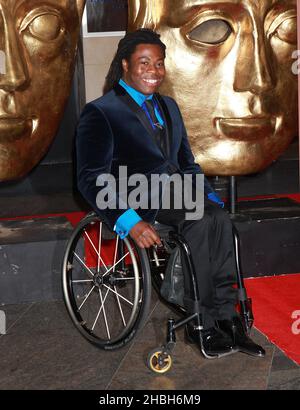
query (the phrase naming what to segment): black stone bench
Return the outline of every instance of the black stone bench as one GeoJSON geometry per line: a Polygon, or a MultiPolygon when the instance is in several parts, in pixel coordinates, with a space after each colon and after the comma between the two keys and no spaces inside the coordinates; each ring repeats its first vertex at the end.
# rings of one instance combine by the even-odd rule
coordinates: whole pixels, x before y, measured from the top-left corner
{"type": "Polygon", "coordinates": [[[238,203],[238,210],[237,217],[233,221],[239,233],[240,241],[240,246],[241,264],[244,277],[270,276],[274,275],[300,272],[300,203],[287,198],[279,198],[275,199],[264,199],[248,201],[242,201],[238,203]]]}
{"type": "Polygon", "coordinates": [[[71,235],[73,228],[69,221],[64,216],[54,217],[19,220],[0,221],[0,305],[39,301],[62,299],[61,280],[61,270],[62,262],[67,240],[71,235]]]}

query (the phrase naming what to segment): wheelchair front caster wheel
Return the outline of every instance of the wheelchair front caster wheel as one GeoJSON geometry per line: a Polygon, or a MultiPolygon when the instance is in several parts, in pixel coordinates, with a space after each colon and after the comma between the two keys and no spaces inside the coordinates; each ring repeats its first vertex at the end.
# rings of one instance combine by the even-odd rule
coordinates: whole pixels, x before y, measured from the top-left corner
{"type": "Polygon", "coordinates": [[[148,354],[147,363],[148,368],[155,373],[163,374],[169,371],[172,365],[172,358],[171,354],[161,348],[157,348],[153,350],[148,354]]]}

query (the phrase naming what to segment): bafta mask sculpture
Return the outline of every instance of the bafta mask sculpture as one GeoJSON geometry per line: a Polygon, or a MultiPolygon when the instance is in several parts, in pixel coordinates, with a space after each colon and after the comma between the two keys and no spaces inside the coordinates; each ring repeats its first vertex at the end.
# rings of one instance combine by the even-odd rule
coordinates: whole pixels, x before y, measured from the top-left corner
{"type": "Polygon", "coordinates": [[[196,158],[208,175],[242,175],[261,171],[279,157],[298,133],[297,77],[292,71],[292,66],[295,61],[292,56],[297,47],[297,25],[296,0],[225,0],[129,0],[130,9],[129,18],[129,30],[144,27],[155,29],[167,46],[167,76],[161,92],[174,97],[180,105],[187,128],[190,141],[196,158]]]}
{"type": "Polygon", "coordinates": [[[65,104],[69,95],[82,14],[85,0],[0,0],[0,56],[1,60],[0,83],[0,181],[12,180],[26,175],[40,160],[46,152],[55,135],[64,110],[65,104]]]}

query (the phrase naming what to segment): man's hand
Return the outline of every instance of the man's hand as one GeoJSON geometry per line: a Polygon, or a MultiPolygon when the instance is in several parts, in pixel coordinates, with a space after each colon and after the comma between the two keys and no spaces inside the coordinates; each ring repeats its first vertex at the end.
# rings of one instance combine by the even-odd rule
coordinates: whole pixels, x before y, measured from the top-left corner
{"type": "Polygon", "coordinates": [[[153,245],[157,244],[158,245],[162,245],[160,238],[156,231],[150,224],[143,221],[140,221],[131,229],[129,233],[131,237],[137,244],[140,248],[149,248],[153,245]]]}

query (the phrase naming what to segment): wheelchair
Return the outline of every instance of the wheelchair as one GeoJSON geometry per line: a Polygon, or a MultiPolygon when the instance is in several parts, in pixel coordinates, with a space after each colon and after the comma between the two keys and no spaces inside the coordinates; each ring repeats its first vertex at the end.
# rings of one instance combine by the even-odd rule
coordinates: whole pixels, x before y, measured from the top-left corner
{"type": "MultiPolygon", "coordinates": [[[[166,271],[172,269],[182,270],[180,258],[184,258],[188,269],[192,286],[193,299],[197,305],[198,291],[195,276],[195,271],[188,246],[183,237],[176,232],[173,227],[157,223],[153,226],[159,231],[163,247],[154,246],[149,249],[140,249],[131,238],[127,237],[122,240],[115,232],[111,232],[105,224],[95,213],[91,212],[84,217],[75,228],[67,244],[62,266],[62,284],[64,301],[68,312],[74,324],[83,337],[93,344],[104,350],[113,350],[123,347],[132,340],[145,323],[150,310],[152,284],[159,296],[169,307],[179,315],[180,319],[176,321],[172,318],[168,318],[166,344],[152,350],[148,355],[147,362],[149,369],[156,373],[166,373],[171,368],[173,360],[172,353],[176,343],[176,330],[193,320],[197,325],[197,329],[202,330],[202,322],[201,315],[195,308],[195,313],[188,315],[181,303],[161,297],[161,291],[165,278],[166,271]],[[172,255],[178,250],[176,260],[172,255]]],[[[237,282],[240,313],[245,330],[249,334],[254,320],[251,305],[251,300],[247,296],[240,267],[239,252],[239,240],[237,230],[233,227],[237,273],[237,282]]],[[[212,356],[205,353],[200,335],[200,345],[203,355],[210,360],[224,355],[212,356]]]]}

